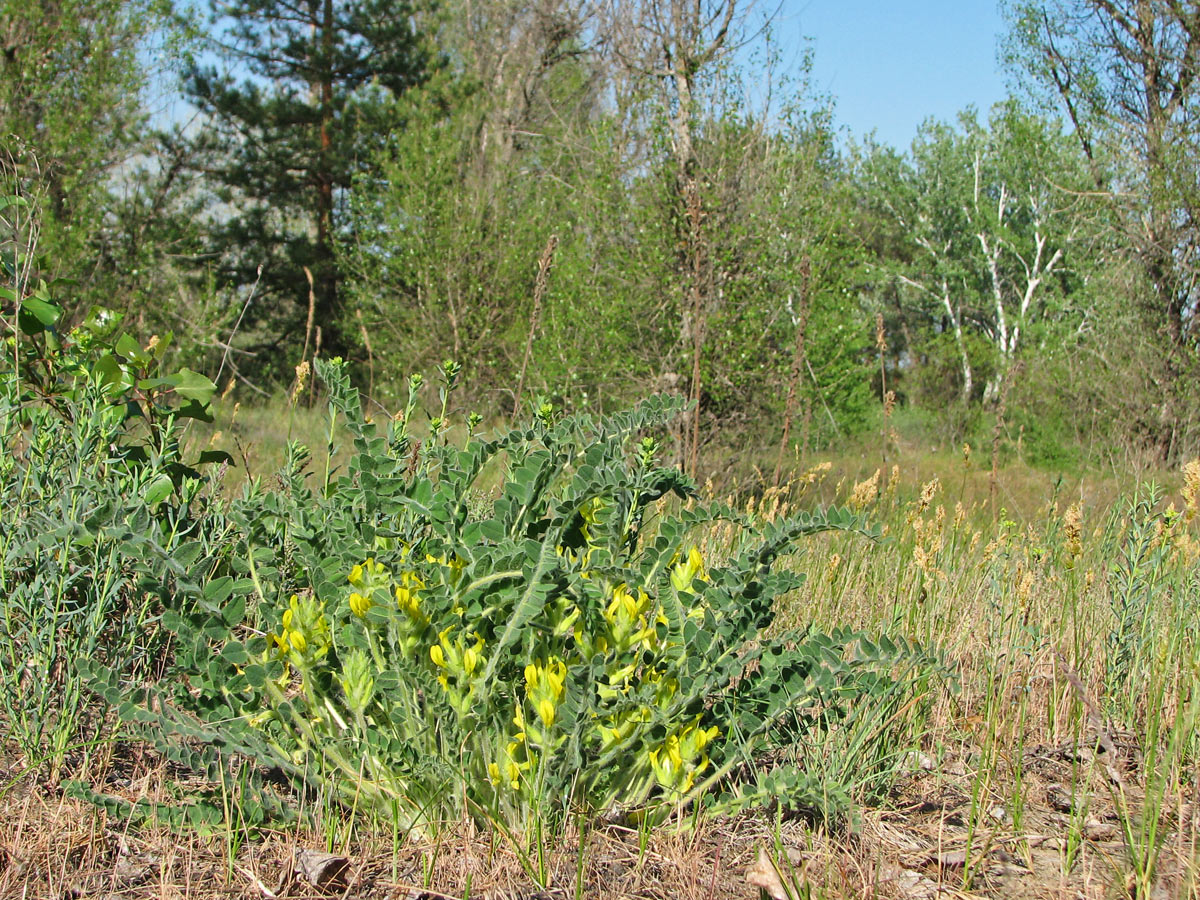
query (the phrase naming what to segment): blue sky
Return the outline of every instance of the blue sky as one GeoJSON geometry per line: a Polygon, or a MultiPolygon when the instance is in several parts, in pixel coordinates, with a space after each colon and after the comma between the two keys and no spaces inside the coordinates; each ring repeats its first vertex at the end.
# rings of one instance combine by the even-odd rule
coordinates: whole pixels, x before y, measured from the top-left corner
{"type": "MultiPolygon", "coordinates": [[[[857,139],[874,129],[879,140],[904,150],[909,146],[920,123],[930,116],[949,121],[971,103],[983,112],[1006,95],[1005,76],[997,62],[998,42],[1006,27],[995,0],[759,0],[754,12],[762,14],[779,10],[772,28],[786,65],[796,60],[806,45],[813,50],[812,89],[835,99],[836,121],[857,139]]],[[[176,100],[165,114],[173,120],[191,112],[182,101],[176,100]]]]}
{"type": "Polygon", "coordinates": [[[874,129],[879,140],[902,149],[910,144],[920,123],[930,116],[949,120],[971,103],[984,112],[1006,95],[1005,76],[996,60],[999,38],[1007,29],[994,0],[784,0],[774,31],[785,52],[810,37],[814,54],[812,88],[835,98],[837,122],[859,137],[874,129]]]}

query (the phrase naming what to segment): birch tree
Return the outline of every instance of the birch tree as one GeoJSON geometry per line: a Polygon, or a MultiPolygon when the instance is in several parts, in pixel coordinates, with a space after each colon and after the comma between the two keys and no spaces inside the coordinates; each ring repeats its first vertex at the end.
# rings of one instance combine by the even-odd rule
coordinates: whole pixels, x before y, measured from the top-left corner
{"type": "Polygon", "coordinates": [[[1058,101],[1090,166],[1094,185],[1121,214],[1124,236],[1145,273],[1150,290],[1142,302],[1154,327],[1163,330],[1173,350],[1195,355],[1197,347],[1196,323],[1200,312],[1200,86],[1200,4],[1175,0],[1045,0],[1037,3],[1017,2],[1008,10],[1013,27],[1010,45],[1014,62],[1027,71],[1058,101]]]}
{"type": "Polygon", "coordinates": [[[970,112],[961,116],[957,129],[934,121],[923,126],[907,160],[877,152],[866,168],[876,203],[893,218],[910,244],[906,259],[890,273],[905,286],[936,329],[951,333],[961,364],[961,399],[970,400],[978,388],[984,401],[993,404],[1033,326],[1062,313],[1062,281],[1072,246],[1079,236],[1077,213],[1087,178],[1081,157],[1059,126],[1008,103],[996,107],[986,127],[970,112]],[[984,339],[992,350],[992,374],[980,387],[976,377],[977,363],[969,352],[970,334],[984,339]]]}

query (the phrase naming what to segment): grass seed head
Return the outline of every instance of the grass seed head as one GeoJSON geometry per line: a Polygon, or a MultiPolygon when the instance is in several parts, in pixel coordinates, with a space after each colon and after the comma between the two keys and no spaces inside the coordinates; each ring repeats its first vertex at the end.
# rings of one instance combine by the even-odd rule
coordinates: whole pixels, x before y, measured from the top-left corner
{"type": "Polygon", "coordinates": [[[1185,502],[1184,518],[1186,522],[1191,522],[1200,510],[1200,457],[1197,457],[1186,464],[1183,469],[1184,483],[1182,490],[1182,495],[1185,502]]]}
{"type": "Polygon", "coordinates": [[[1066,548],[1069,556],[1072,560],[1078,557],[1082,551],[1082,502],[1076,502],[1069,507],[1064,514],[1063,525],[1066,542],[1066,548]]]}
{"type": "Polygon", "coordinates": [[[879,482],[882,472],[877,468],[871,477],[861,482],[856,483],[849,498],[848,503],[854,510],[861,510],[876,500],[879,495],[879,482]]]}

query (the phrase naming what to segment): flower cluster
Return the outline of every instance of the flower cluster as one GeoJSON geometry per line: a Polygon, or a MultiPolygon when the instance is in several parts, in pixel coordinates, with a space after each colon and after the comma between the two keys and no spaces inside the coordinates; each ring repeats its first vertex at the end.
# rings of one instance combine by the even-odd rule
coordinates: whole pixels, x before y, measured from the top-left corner
{"type": "Polygon", "coordinates": [[[438,670],[437,680],[445,691],[452,707],[459,715],[465,717],[470,710],[472,697],[486,661],[484,655],[484,640],[477,632],[465,637],[461,633],[451,638],[451,632],[455,631],[455,626],[449,626],[439,632],[437,642],[429,648],[429,657],[438,670]]]}
{"type": "MultiPolygon", "coordinates": [[[[462,604],[470,591],[463,581],[467,563],[457,554],[424,555],[425,564],[413,567],[406,546],[393,570],[371,557],[351,568],[343,615],[358,644],[339,651],[332,680],[340,689],[344,719],[368,731],[385,721],[388,700],[379,687],[392,652],[427,670],[457,719],[479,730],[481,744],[467,754],[498,795],[527,801],[543,776],[542,766],[559,755],[583,710],[590,719],[582,729],[584,753],[618,755],[646,791],[656,785],[672,798],[686,794],[709,765],[707,749],[720,733],[697,718],[682,722],[674,718],[680,686],[670,662],[672,650],[663,608],[645,585],[608,581],[588,567],[604,505],[597,500],[582,511],[584,543],[558,552],[582,576],[587,592],[583,595],[567,592],[549,599],[543,608],[543,629],[526,651],[522,683],[483,684],[496,667],[488,661],[494,650],[492,625],[468,615],[462,604]],[[596,590],[604,599],[584,613],[596,590]],[[489,729],[485,722],[509,722],[507,726],[489,729]]],[[[285,614],[284,640],[290,653],[328,653],[330,630],[321,607],[315,601],[295,599],[295,609],[285,614]]],[[[691,616],[701,614],[698,581],[707,581],[704,557],[695,547],[669,561],[669,586],[691,616]]]]}
{"type": "Polygon", "coordinates": [[[299,596],[294,594],[282,616],[280,633],[271,636],[276,658],[288,662],[304,674],[328,654],[331,645],[328,619],[325,614],[325,606],[310,595],[299,596]]]}
{"type": "Polygon", "coordinates": [[[682,729],[670,735],[659,748],[649,751],[649,759],[658,783],[670,792],[683,795],[694,785],[696,777],[704,772],[710,763],[705,749],[719,734],[719,729],[715,726],[705,729],[700,727],[700,721],[698,717],[682,729]]]}

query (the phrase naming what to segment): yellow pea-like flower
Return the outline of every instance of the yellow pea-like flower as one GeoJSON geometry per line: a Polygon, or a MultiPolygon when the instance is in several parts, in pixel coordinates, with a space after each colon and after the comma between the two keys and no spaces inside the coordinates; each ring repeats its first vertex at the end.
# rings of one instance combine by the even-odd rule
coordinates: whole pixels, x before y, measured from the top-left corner
{"type": "Polygon", "coordinates": [[[677,591],[689,591],[695,579],[707,580],[704,570],[704,559],[699,550],[693,546],[689,551],[687,559],[674,567],[671,574],[671,582],[677,591]]]}
{"type": "Polygon", "coordinates": [[[420,618],[420,613],[419,600],[415,591],[403,586],[397,586],[395,589],[395,596],[398,608],[407,613],[414,618],[420,618]]]}
{"type": "Polygon", "coordinates": [[[352,592],[349,597],[349,603],[352,613],[360,618],[364,618],[372,605],[371,599],[357,592],[352,592]]]}
{"type": "Polygon", "coordinates": [[[561,698],[565,690],[565,680],[567,672],[565,664],[562,660],[555,659],[550,662],[545,671],[545,678],[551,690],[555,696],[561,698]]]}

